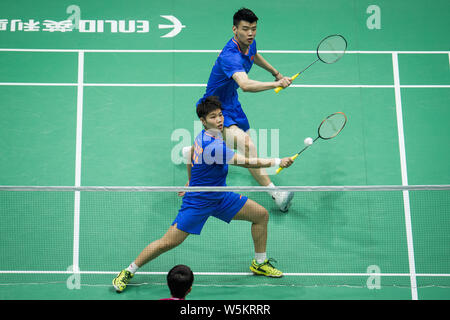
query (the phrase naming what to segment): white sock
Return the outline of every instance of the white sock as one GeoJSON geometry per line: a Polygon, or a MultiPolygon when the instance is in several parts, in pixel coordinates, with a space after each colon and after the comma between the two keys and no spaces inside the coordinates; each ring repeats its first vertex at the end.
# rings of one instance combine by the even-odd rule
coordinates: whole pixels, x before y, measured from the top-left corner
{"type": "Polygon", "coordinates": [[[130,266],[125,269],[128,270],[130,273],[135,274],[136,272],[139,268],[134,262],[133,262],[129,265],[130,266]]]}
{"type": "Polygon", "coordinates": [[[267,258],[266,253],[267,252],[261,253],[256,253],[255,251],[255,259],[258,264],[259,264],[263,263],[266,259],[267,258]]]}
{"type": "MultiPolygon", "coordinates": [[[[275,191],[268,191],[269,195],[270,194],[273,198],[275,194],[275,191]]],[[[269,183],[271,184],[267,185],[267,187],[274,188],[275,188],[275,185],[273,183],[269,183]]]]}

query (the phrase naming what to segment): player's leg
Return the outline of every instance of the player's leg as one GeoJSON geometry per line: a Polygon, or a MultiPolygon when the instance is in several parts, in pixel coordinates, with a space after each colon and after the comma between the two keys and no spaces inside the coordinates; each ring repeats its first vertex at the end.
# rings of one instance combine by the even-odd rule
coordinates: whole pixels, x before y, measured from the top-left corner
{"type": "Polygon", "coordinates": [[[267,259],[266,251],[267,237],[267,228],[269,217],[268,211],[262,206],[249,198],[245,204],[238,213],[234,216],[233,220],[244,220],[252,223],[251,230],[255,251],[255,257],[251,263],[250,269],[253,273],[270,277],[282,277],[282,272],[274,267],[271,263],[273,259],[267,259]]]}
{"type": "Polygon", "coordinates": [[[179,245],[186,239],[189,234],[183,231],[178,229],[175,225],[169,227],[169,229],[163,237],[150,243],[139,255],[136,259],[128,268],[121,271],[113,281],[113,285],[117,292],[121,292],[124,290],[138,268],[142,267],[146,263],[154,259],[163,253],[172,249],[179,245]]]}
{"type": "Polygon", "coordinates": [[[269,216],[268,212],[265,208],[249,198],[241,210],[234,216],[233,220],[243,220],[248,221],[252,223],[251,228],[251,232],[254,244],[254,248],[256,253],[266,253],[267,233],[267,227],[269,216]]]}
{"type": "Polygon", "coordinates": [[[141,267],[150,261],[154,259],[163,253],[172,249],[179,245],[188,237],[188,235],[190,234],[178,229],[176,224],[169,227],[169,229],[163,237],[149,244],[139,255],[135,260],[135,264],[139,267],[141,267]]]}
{"type": "MultiPolygon", "coordinates": [[[[236,125],[232,125],[232,126],[224,128],[224,139],[228,146],[239,151],[239,152],[247,157],[253,158],[257,158],[257,149],[250,136],[236,125]]],[[[268,186],[271,182],[271,181],[264,168],[248,168],[249,171],[257,182],[262,186],[268,186]]]]}
{"type": "MultiPolygon", "coordinates": [[[[253,158],[257,158],[257,149],[250,136],[248,133],[244,131],[236,125],[232,125],[224,128],[224,140],[230,148],[236,149],[247,157],[253,158]]],[[[294,193],[292,192],[282,192],[272,191],[270,194],[282,212],[287,212],[291,204],[294,193]]],[[[262,186],[274,187],[265,169],[263,168],[248,168],[249,171],[257,182],[262,186]]]]}

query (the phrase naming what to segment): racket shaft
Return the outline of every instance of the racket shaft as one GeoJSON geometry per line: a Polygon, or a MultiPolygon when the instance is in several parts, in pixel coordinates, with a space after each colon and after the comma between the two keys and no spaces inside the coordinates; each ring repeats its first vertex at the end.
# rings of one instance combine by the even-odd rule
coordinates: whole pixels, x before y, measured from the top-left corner
{"type": "MultiPolygon", "coordinates": [[[[300,72],[291,77],[292,80],[296,79],[299,75],[305,71],[313,65],[318,61],[321,59],[317,59],[309,65],[300,72]]],[[[273,90],[277,93],[284,89],[283,87],[278,87],[273,90]]]]}
{"type": "MultiPolygon", "coordinates": [[[[304,151],[308,148],[310,147],[308,146],[306,146],[295,155],[292,157],[291,158],[293,161],[304,151]]],[[[279,167],[276,172],[276,174],[277,174],[283,170],[285,168],[279,167]]],[[[317,138],[313,140],[315,141],[320,137],[317,137],[317,138]]]]}
{"type": "Polygon", "coordinates": [[[302,152],[306,150],[309,146],[307,146],[305,147],[296,154],[296,156],[300,155],[302,152]]]}

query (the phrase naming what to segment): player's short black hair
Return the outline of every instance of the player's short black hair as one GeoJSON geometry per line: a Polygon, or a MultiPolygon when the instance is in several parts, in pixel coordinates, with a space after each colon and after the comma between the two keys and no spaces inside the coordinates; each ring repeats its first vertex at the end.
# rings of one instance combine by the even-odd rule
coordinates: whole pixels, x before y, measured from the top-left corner
{"type": "Polygon", "coordinates": [[[211,96],[204,98],[197,106],[196,113],[197,111],[198,118],[202,118],[206,119],[206,116],[211,112],[221,108],[222,105],[217,96],[211,96]]]}
{"type": "Polygon", "coordinates": [[[187,295],[188,291],[192,286],[194,280],[194,276],[192,270],[188,266],[184,265],[176,265],[168,272],[167,277],[167,281],[172,297],[177,298],[183,298],[187,295]]]}
{"type": "Polygon", "coordinates": [[[241,8],[234,14],[233,19],[233,25],[237,27],[239,26],[240,21],[246,21],[250,23],[256,22],[258,21],[258,17],[256,16],[254,12],[249,9],[245,8],[241,8]]]}

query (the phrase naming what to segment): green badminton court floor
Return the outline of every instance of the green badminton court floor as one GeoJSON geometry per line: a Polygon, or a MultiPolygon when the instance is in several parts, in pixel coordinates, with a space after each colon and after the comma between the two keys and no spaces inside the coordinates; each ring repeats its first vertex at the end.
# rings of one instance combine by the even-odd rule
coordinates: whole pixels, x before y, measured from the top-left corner
{"type": "MultiPolygon", "coordinates": [[[[228,225],[210,218],[200,236],[190,236],[183,244],[142,268],[124,294],[117,295],[110,284],[116,273],[127,266],[147,244],[163,235],[176,215],[182,200],[173,192],[51,192],[0,191],[0,299],[159,299],[169,296],[164,274],[175,264],[188,264],[195,273],[194,287],[188,299],[450,299],[450,192],[446,191],[408,191],[409,210],[405,209],[405,194],[400,191],[297,192],[288,215],[280,213],[266,192],[245,193],[270,211],[268,255],[278,261],[276,265],[287,274],[281,279],[265,279],[248,274],[253,253],[249,224],[241,221],[228,225]],[[79,266],[80,274],[72,275],[73,265],[79,266]],[[372,271],[382,275],[373,279],[372,271]]],[[[195,102],[203,95],[211,67],[224,44],[231,38],[232,15],[243,2],[173,1],[92,2],[83,0],[67,11],[71,1],[27,1],[12,4],[0,3],[0,186],[184,186],[187,179],[185,165],[179,162],[180,147],[191,144],[200,127],[195,111],[195,102]],[[78,12],[84,29],[67,30],[61,21],[75,19],[78,12]],[[174,37],[163,37],[173,29],[163,27],[174,23],[173,16],[184,26],[174,37]]],[[[350,120],[338,138],[312,146],[292,167],[271,179],[278,186],[450,185],[449,110],[450,92],[450,49],[444,41],[450,28],[448,1],[411,1],[406,8],[402,0],[318,2],[290,1],[274,2],[248,1],[244,4],[259,16],[257,40],[259,52],[282,73],[290,76],[315,60],[315,45],[328,34],[343,34],[349,42],[348,53],[335,65],[316,64],[279,95],[270,90],[258,93],[238,92],[261,156],[289,156],[297,152],[305,137],[314,136],[321,119],[335,111],[344,111],[350,120]],[[369,29],[375,18],[379,28],[369,29]]],[[[229,167],[228,186],[258,186],[246,169],[229,167]]],[[[273,81],[269,74],[255,65],[249,75],[254,80],[273,81]]]]}

